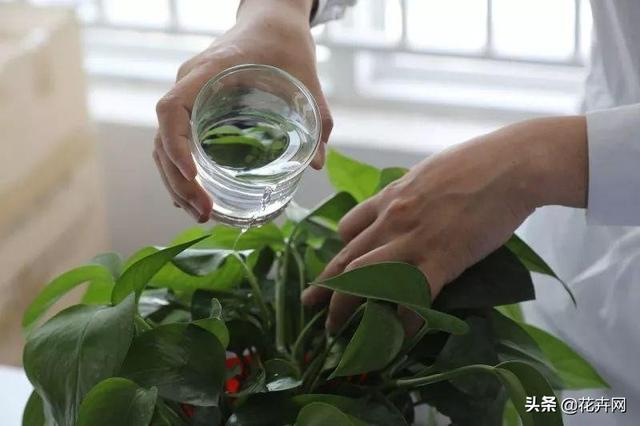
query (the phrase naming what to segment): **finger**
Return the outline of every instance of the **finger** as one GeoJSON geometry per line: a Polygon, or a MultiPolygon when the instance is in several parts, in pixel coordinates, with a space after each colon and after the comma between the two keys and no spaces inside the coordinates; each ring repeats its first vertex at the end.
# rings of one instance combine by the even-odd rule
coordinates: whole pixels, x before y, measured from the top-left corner
{"type": "Polygon", "coordinates": [[[404,306],[400,305],[397,310],[398,316],[404,328],[407,337],[411,337],[415,335],[420,329],[424,325],[424,320],[417,314],[412,310],[404,306]]]}
{"type": "MultiPolygon", "coordinates": [[[[331,299],[325,327],[331,332],[336,332],[349,318],[363,299],[358,297],[346,294],[338,293],[334,293],[331,299]]],[[[359,268],[374,263],[385,261],[398,260],[402,260],[401,254],[401,250],[397,243],[393,242],[370,251],[354,260],[344,269],[348,271],[359,268]]]]}
{"type": "Polygon", "coordinates": [[[378,216],[378,211],[374,199],[370,199],[356,206],[347,213],[340,221],[338,227],[338,232],[344,242],[347,243],[350,241],[373,223],[378,216]]]}
{"type": "Polygon", "coordinates": [[[179,81],[175,85],[156,105],[156,111],[158,119],[160,136],[164,151],[170,160],[180,172],[186,180],[191,181],[195,178],[197,171],[189,149],[189,142],[191,135],[190,118],[192,107],[198,92],[207,81],[212,71],[204,67],[200,67],[193,70],[179,81]]]}
{"type": "Polygon", "coordinates": [[[354,312],[361,303],[363,299],[359,297],[343,293],[334,292],[330,302],[328,315],[325,323],[325,327],[330,333],[334,333],[340,329],[354,312]]]}
{"type": "Polygon", "coordinates": [[[375,222],[359,234],[346,245],[329,263],[320,275],[320,278],[332,277],[341,273],[347,270],[348,265],[356,259],[386,243],[384,234],[379,231],[379,227],[375,222]]]}
{"type": "Polygon", "coordinates": [[[212,208],[212,204],[209,197],[196,181],[187,181],[175,166],[168,158],[162,149],[156,149],[163,173],[164,178],[174,197],[174,200],[184,207],[188,207],[194,210],[198,221],[203,222],[207,221],[212,208]]]}
{"type": "MultiPolygon", "coordinates": [[[[374,249],[380,245],[382,241],[382,235],[378,230],[376,226],[371,226],[361,233],[344,247],[329,263],[318,277],[319,280],[335,276],[345,271],[347,265],[355,259],[370,250],[374,249]]],[[[332,293],[329,289],[318,286],[311,286],[303,291],[301,298],[303,304],[309,306],[317,305],[328,301],[332,293]]]]}
{"type": "Polygon", "coordinates": [[[302,304],[306,306],[313,306],[325,303],[330,299],[332,292],[330,289],[323,287],[315,285],[311,285],[302,292],[301,299],[302,304]]]}
{"type": "Polygon", "coordinates": [[[173,200],[173,204],[178,208],[182,208],[189,213],[195,218],[193,219],[199,220],[200,214],[192,207],[185,201],[180,198],[173,190],[168,181],[163,170],[161,162],[157,151],[154,151],[153,156],[155,162],[164,185],[173,200]]]}

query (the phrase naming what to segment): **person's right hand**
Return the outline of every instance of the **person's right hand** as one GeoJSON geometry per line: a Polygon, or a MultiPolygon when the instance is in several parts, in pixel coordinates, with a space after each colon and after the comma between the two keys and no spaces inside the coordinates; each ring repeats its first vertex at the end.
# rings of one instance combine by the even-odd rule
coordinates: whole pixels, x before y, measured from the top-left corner
{"type": "Polygon", "coordinates": [[[163,181],[175,204],[189,212],[199,222],[207,222],[214,202],[195,179],[196,169],[189,147],[191,110],[198,92],[209,79],[225,69],[239,64],[252,63],[272,65],[285,70],[300,80],[313,94],[320,109],[322,120],[322,143],[311,165],[318,170],[324,165],[325,145],[332,128],[332,119],[317,76],[315,52],[315,45],[310,33],[309,18],[313,0],[244,0],[239,9],[235,26],[212,44],[209,48],[183,64],[178,71],[176,84],[156,105],[159,127],[155,140],[153,156],[163,181]]]}

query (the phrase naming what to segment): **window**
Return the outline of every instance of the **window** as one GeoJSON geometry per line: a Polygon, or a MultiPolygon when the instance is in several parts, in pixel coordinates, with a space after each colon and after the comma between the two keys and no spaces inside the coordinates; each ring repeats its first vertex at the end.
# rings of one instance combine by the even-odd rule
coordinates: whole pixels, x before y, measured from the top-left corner
{"type": "MultiPolygon", "coordinates": [[[[531,109],[542,112],[568,112],[577,108],[585,61],[588,57],[591,28],[590,10],[588,0],[360,0],[344,19],[313,30],[318,42],[321,77],[329,96],[338,102],[367,105],[376,102],[386,105],[460,105],[473,108],[531,109]]],[[[31,4],[73,4],[86,28],[87,66],[95,78],[131,79],[166,84],[173,79],[179,64],[205,47],[213,37],[233,25],[239,0],[30,0],[31,4]]]]}

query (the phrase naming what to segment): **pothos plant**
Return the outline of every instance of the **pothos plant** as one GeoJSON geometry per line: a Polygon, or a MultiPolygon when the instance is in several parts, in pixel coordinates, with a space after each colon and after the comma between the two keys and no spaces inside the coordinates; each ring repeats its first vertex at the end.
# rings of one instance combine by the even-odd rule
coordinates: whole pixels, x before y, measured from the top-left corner
{"type": "Polygon", "coordinates": [[[23,424],[30,426],[53,425],[347,425],[406,425],[415,422],[415,406],[429,406],[426,422],[435,414],[455,425],[560,425],[563,421],[558,409],[548,412],[529,411],[525,404],[527,397],[554,396],[560,390],[607,386],[593,368],[558,338],[524,322],[516,303],[535,298],[530,272],[555,276],[546,263],[515,235],[504,245],[451,282],[432,303],[426,276],[410,264],[390,262],[374,264],[323,280],[316,279],[326,264],[343,247],[336,230],[339,219],[357,204],[406,172],[401,168],[378,169],[333,152],[328,155],[328,175],[338,192],[311,211],[292,205],[282,226],[269,224],[240,235],[239,230],[222,226],[188,229],[166,247],[145,247],[126,260],[113,253],[99,255],[89,263],[61,275],[45,287],[25,312],[23,324],[28,334],[23,365],[34,389],[25,409],[23,424]],[[334,336],[323,329],[326,309],[309,310],[300,304],[300,293],[310,284],[363,297],[364,302],[334,336]],[[88,284],[82,303],[64,310],[37,327],[40,317],[65,293],[84,282],[88,284]],[[424,317],[425,324],[415,336],[406,336],[395,309],[400,304],[424,317]]]}

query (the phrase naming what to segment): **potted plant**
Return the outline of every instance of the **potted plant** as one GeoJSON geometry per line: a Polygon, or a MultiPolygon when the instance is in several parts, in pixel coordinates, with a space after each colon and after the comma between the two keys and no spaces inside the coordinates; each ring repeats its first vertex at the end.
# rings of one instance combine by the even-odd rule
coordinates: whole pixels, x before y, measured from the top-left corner
{"type": "Polygon", "coordinates": [[[316,278],[342,245],[335,228],[343,214],[406,172],[402,168],[377,169],[331,151],[327,164],[329,177],[338,192],[311,211],[292,205],[282,226],[271,223],[240,235],[240,230],[221,226],[188,229],[166,247],[145,247],[124,261],[115,253],[105,253],[55,279],[42,290],[25,313],[23,324],[28,335],[24,355],[24,368],[35,389],[24,412],[24,425],[288,425],[400,425],[413,423],[416,406],[428,405],[431,412],[447,416],[453,425],[562,425],[561,411],[537,412],[526,409],[526,398],[554,397],[561,390],[607,386],[591,366],[559,339],[524,322],[516,303],[535,298],[530,273],[555,274],[517,235],[448,285],[433,303],[424,274],[409,264],[394,262],[374,264],[322,280],[316,278]],[[326,309],[309,310],[300,305],[300,292],[309,284],[361,296],[365,301],[336,335],[328,335],[323,328],[326,309]],[[64,310],[38,327],[38,321],[52,304],[70,289],[88,283],[82,303],[64,310]],[[406,337],[394,307],[404,305],[425,318],[425,324],[415,336],[406,337]]]}

